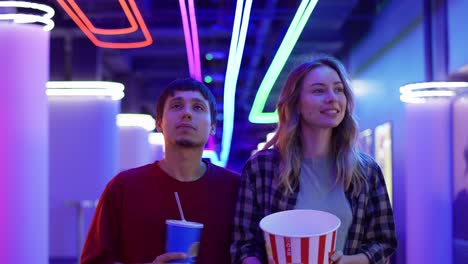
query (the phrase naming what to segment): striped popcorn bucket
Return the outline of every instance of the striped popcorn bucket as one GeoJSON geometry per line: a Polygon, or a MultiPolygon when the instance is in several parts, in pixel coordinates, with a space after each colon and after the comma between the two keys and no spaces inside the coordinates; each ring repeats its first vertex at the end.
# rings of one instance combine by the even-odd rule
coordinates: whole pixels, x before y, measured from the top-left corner
{"type": "Polygon", "coordinates": [[[263,231],[266,249],[268,256],[272,258],[276,264],[328,264],[330,256],[335,250],[337,230],[342,222],[334,214],[316,210],[289,210],[275,213],[264,217],[260,222],[260,227],[263,231]]]}

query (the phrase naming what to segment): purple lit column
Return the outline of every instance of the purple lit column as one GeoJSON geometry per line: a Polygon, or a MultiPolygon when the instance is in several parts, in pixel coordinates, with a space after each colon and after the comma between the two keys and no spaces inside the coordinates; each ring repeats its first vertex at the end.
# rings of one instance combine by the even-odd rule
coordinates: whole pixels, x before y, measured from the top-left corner
{"type": "Polygon", "coordinates": [[[43,31],[42,26],[34,25],[0,24],[0,88],[2,92],[0,98],[0,189],[0,263],[32,263],[43,264],[48,263],[48,202],[47,169],[48,163],[47,98],[45,92],[45,84],[48,79],[49,63],[49,32],[43,31]]]}
{"type": "Polygon", "coordinates": [[[407,255],[407,263],[452,263],[452,183],[450,165],[450,119],[450,99],[438,99],[419,104],[406,104],[406,125],[407,129],[406,160],[407,215],[406,251],[407,255]]]}
{"type": "Polygon", "coordinates": [[[83,207],[83,201],[92,201],[97,200],[111,178],[117,173],[118,155],[118,130],[115,118],[120,110],[120,100],[113,100],[108,96],[49,96],[50,164],[50,179],[49,183],[50,189],[50,257],[56,259],[74,259],[78,257],[92,216],[94,211],[94,207],[83,207]],[[82,221],[80,224],[80,208],[82,221]]]}
{"type": "Polygon", "coordinates": [[[466,93],[464,97],[459,97],[454,101],[453,110],[453,123],[454,127],[453,132],[453,189],[453,242],[454,250],[453,263],[464,263],[468,258],[468,227],[467,223],[468,215],[468,133],[468,125],[467,121],[468,113],[468,93],[466,93]]]}

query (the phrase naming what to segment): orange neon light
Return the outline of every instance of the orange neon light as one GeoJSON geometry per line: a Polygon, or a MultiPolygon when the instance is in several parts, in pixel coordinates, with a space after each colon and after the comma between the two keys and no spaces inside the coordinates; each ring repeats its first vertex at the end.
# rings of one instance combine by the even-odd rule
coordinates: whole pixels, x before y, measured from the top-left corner
{"type": "Polygon", "coordinates": [[[119,0],[126,15],[131,25],[129,28],[119,29],[101,29],[95,28],[86,16],[76,4],[73,0],[57,0],[65,11],[92,42],[97,46],[105,48],[114,48],[118,49],[133,48],[139,48],[148,46],[152,44],[153,40],[137,6],[133,0],[127,0],[139,27],[140,27],[145,39],[143,41],[133,42],[108,42],[99,40],[94,34],[109,35],[117,35],[116,31],[121,35],[131,33],[133,15],[132,17],[125,0],[119,0]],[[87,25],[85,21],[86,20],[90,23],[87,25]],[[86,17],[86,19],[82,18],[86,17]]]}
{"type": "Polygon", "coordinates": [[[125,0],[118,0],[131,26],[127,28],[115,29],[107,29],[95,28],[91,21],[88,18],[74,0],[68,0],[69,4],[75,12],[76,14],[92,33],[104,35],[111,35],[128,34],[137,31],[139,27],[135,20],[135,19],[127,4],[125,0]]]}

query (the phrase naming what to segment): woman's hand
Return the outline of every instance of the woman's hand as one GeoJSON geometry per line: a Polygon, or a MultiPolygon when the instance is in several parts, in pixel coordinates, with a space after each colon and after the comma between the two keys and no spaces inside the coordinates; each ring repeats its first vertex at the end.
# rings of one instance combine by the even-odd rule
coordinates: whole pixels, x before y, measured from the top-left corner
{"type": "Polygon", "coordinates": [[[330,262],[333,264],[345,264],[344,259],[345,261],[345,256],[342,251],[335,251],[330,257],[330,262]]]}
{"type": "Polygon", "coordinates": [[[365,254],[361,253],[354,255],[344,255],[342,251],[336,251],[330,256],[330,260],[331,264],[369,264],[369,260],[365,254]]]}

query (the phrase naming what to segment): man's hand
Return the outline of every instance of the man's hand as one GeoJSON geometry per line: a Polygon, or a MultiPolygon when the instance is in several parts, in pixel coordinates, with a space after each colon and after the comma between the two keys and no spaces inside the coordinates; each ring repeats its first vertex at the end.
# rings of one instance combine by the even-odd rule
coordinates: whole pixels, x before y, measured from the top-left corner
{"type": "Polygon", "coordinates": [[[243,260],[242,264],[261,264],[260,260],[258,258],[254,257],[248,257],[244,259],[243,260]]]}
{"type": "MultiPolygon", "coordinates": [[[[258,258],[254,257],[248,257],[244,259],[243,260],[242,264],[261,264],[261,262],[258,258]]],[[[272,257],[268,257],[268,264],[275,264],[275,263],[272,257]]]]}
{"type": "Polygon", "coordinates": [[[176,253],[172,252],[168,252],[170,253],[165,253],[157,257],[152,263],[153,264],[162,264],[167,263],[167,262],[172,260],[183,259],[187,258],[187,255],[184,253],[178,252],[176,253]]]}

